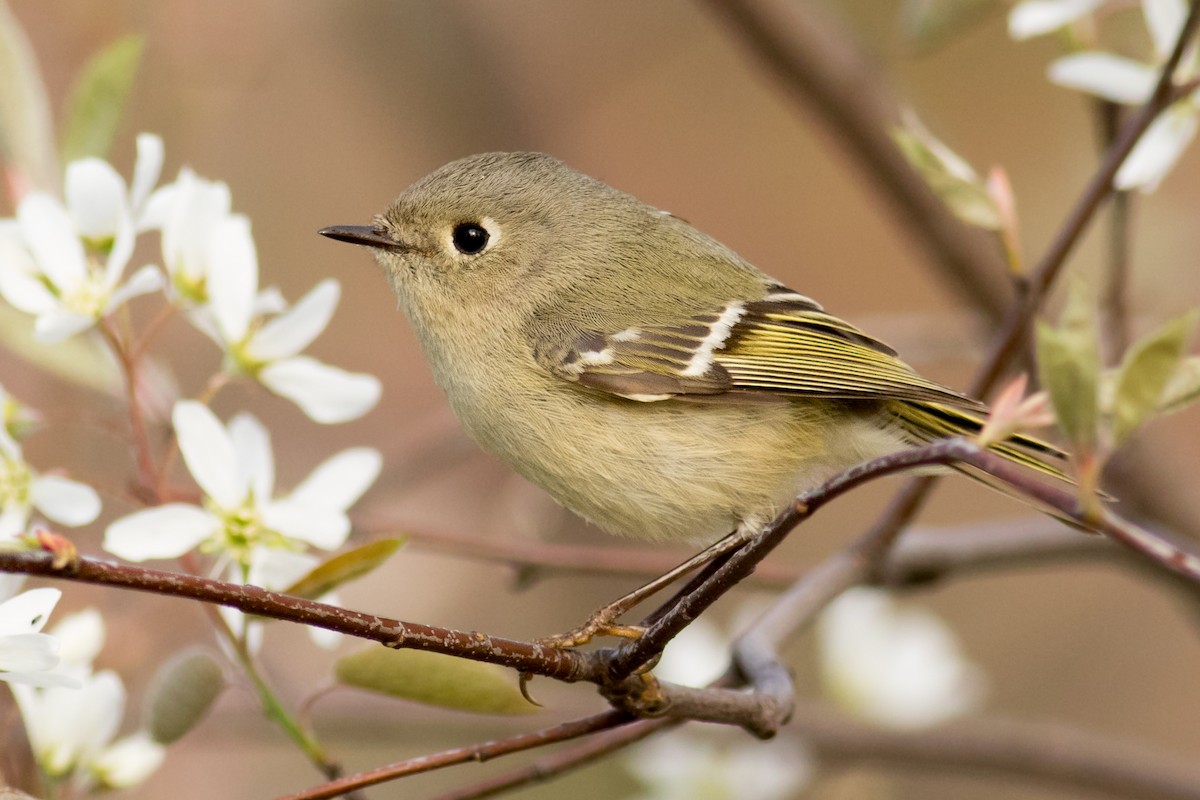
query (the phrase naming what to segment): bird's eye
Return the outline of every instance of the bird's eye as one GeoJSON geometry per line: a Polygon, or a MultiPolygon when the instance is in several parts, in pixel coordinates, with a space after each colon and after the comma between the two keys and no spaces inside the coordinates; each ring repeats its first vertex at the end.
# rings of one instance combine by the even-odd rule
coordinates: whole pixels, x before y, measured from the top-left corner
{"type": "Polygon", "coordinates": [[[490,234],[483,226],[477,223],[470,222],[457,225],[452,231],[452,240],[455,248],[461,253],[468,255],[476,254],[484,250],[490,240],[490,234]]]}

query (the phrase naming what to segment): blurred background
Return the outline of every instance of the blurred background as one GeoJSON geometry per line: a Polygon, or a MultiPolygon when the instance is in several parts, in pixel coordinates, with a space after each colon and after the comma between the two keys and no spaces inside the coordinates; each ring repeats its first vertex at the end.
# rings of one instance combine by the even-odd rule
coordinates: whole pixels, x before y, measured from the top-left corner
{"type": "MultiPolygon", "coordinates": [[[[253,222],[262,279],[294,300],[326,275],[340,279],[344,295],[331,326],[310,351],[325,362],[379,376],[386,388],[378,408],[354,424],[320,427],[259,387],[239,383],[217,398],[220,417],[249,407],[272,429],[283,488],[340,448],[368,443],[385,453],[384,475],[354,510],[362,531],[421,533],[383,569],[342,593],[345,605],[393,617],[526,639],[565,630],[637,583],[635,579],[515,570],[435,546],[438,534],[632,548],[580,523],[473,446],[454,421],[385,282],[367,253],[317,236],[323,225],[365,223],[407,185],[450,159],[489,150],[540,150],[690,221],[788,284],[891,344],[924,373],[958,388],[968,383],[989,331],[942,283],[875,189],[815,116],[796,105],[703,4],[674,0],[589,3],[362,0],[342,2],[131,0],[10,0],[40,59],[53,103],[60,104],[87,57],[125,33],[144,34],[147,46],[125,123],[109,159],[128,176],[138,131],[161,133],[166,145],[165,181],[185,165],[231,186],[235,207],[253,222]]],[[[1200,694],[1193,690],[1200,649],[1189,608],[1130,572],[1092,563],[991,573],[930,588],[919,599],[945,617],[989,678],[988,713],[1017,719],[1064,722],[1182,756],[1200,752],[1200,694]]],[[[891,85],[937,135],[982,171],[1001,163],[1016,189],[1026,260],[1038,257],[1096,165],[1096,125],[1083,97],[1047,83],[1044,68],[1061,50],[1050,37],[1017,44],[1006,35],[1002,3],[944,42],[917,48],[906,36],[900,0],[824,2],[878,62],[877,80],[891,85]]],[[[533,682],[544,712],[515,720],[471,717],[339,690],[313,704],[310,717],[330,752],[352,770],[546,725],[603,708],[589,687],[533,682]]],[[[136,796],[265,798],[318,783],[318,775],[259,713],[251,692],[236,687],[223,696],[214,715],[169,753],[166,765],[136,796]]],[[[1136,201],[1132,306],[1139,332],[1196,303],[1200,159],[1192,152],[1154,195],[1136,201]]],[[[59,608],[104,607],[111,639],[99,662],[124,674],[135,706],[139,687],[163,658],[183,643],[212,640],[201,609],[182,603],[71,586],[59,608]]],[[[822,798],[1051,798],[1075,796],[1042,786],[859,768],[833,772],[811,796],[822,798]]],[[[897,481],[870,487],[820,513],[771,558],[773,566],[801,568],[842,546],[878,515],[897,481]]],[[[32,463],[68,465],[76,476],[111,484],[113,437],[77,423],[50,427],[27,444],[32,463]]],[[[301,630],[269,629],[265,665],[288,702],[296,703],[328,682],[333,656],[313,647],[301,630]]],[[[97,401],[0,351],[0,381],[55,422],[94,412],[97,401]]],[[[1022,517],[1028,512],[959,478],[945,480],[921,520],[949,525],[1022,517]]],[[[166,329],[155,351],[192,396],[220,360],[216,348],[178,320],[166,329]]],[[[616,758],[515,796],[587,800],[630,796],[637,787],[616,758]]],[[[1163,451],[1164,482],[1190,477],[1200,418],[1196,409],[1155,424],[1144,437],[1163,451]]],[[[507,770],[513,761],[450,770],[369,791],[372,798],[425,796],[507,770]]],[[[1110,33],[1138,53],[1141,21],[1135,13],[1115,16],[1110,33]]],[[[1094,231],[1070,264],[1084,275],[1097,269],[1104,239],[1094,231]]],[[[804,639],[789,654],[801,687],[813,688],[811,643],[804,639]]],[[[728,621],[742,602],[770,596],[747,588],[720,603],[712,617],[728,621]]],[[[100,523],[76,538],[85,553],[99,553],[100,523]]],[[[130,509],[106,498],[105,521],[130,509]]],[[[154,243],[134,263],[160,259],[154,243]]]]}

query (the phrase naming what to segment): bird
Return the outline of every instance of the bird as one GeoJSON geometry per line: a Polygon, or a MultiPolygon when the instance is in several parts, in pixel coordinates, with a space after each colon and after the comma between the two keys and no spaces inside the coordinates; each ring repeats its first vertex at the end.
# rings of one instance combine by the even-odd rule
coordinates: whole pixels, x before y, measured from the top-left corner
{"type": "MultiPolygon", "coordinates": [[[[989,410],[984,403],[920,375],[889,346],[772,277],[684,220],[579,172],[551,156],[529,151],[478,154],[449,163],[410,186],[367,225],[326,227],[322,236],[367,247],[381,265],[450,405],[472,438],[570,510],[616,535],[659,541],[711,542],[730,533],[745,539],[756,534],[797,496],[854,464],[946,437],[978,434],[989,410]]],[[[1019,433],[989,447],[1001,457],[1063,479],[1061,449],[1019,433]]]]}

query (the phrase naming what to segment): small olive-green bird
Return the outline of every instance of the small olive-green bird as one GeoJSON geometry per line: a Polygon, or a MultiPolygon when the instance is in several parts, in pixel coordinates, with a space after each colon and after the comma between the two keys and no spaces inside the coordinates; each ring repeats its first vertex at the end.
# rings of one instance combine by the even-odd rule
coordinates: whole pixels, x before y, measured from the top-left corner
{"type": "MultiPolygon", "coordinates": [[[[451,162],[408,188],[371,225],[326,227],[324,236],[369,247],[382,266],[451,405],[474,440],[570,509],[615,534],[650,539],[713,540],[733,530],[754,535],[800,492],[859,462],[942,437],[979,432],[984,405],[916,373],[891,348],[822,309],[817,302],[781,284],[690,224],[538,153],[489,153],[451,162]]],[[[993,449],[1007,458],[1053,475],[1061,452],[1036,440],[1017,436],[993,449]]]]}

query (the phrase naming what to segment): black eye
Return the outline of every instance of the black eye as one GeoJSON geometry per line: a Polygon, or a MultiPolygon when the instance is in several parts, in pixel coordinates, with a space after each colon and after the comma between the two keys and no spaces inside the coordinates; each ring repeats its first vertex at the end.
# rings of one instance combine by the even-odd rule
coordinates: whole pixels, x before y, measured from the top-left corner
{"type": "Polygon", "coordinates": [[[481,252],[486,246],[489,240],[490,236],[487,230],[477,223],[461,223],[454,228],[452,235],[452,240],[455,247],[461,253],[470,255],[481,252]]]}

